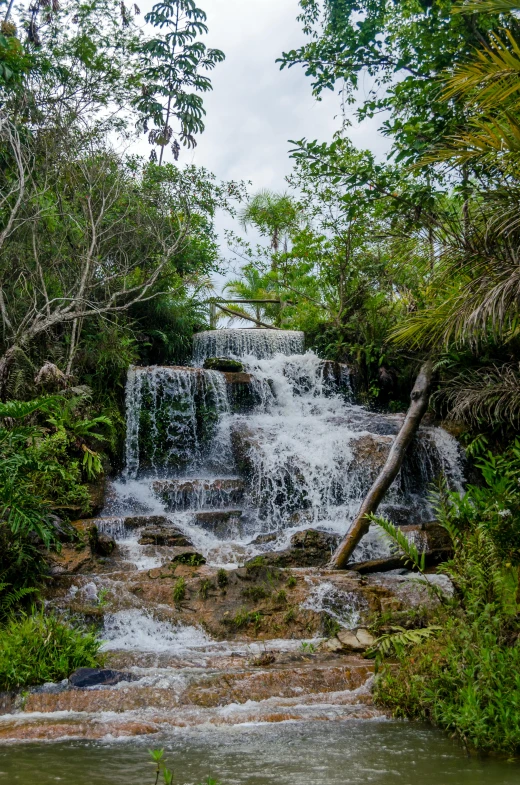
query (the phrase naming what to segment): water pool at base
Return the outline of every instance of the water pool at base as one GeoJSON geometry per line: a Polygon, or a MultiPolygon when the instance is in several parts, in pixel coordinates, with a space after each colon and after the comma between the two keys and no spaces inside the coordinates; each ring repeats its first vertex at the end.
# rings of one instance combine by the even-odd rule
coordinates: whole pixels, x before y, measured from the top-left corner
{"type": "Polygon", "coordinates": [[[154,782],[153,765],[148,762],[148,749],[162,747],[173,770],[175,785],[195,785],[211,775],[225,785],[387,785],[515,785],[520,782],[520,764],[499,760],[468,757],[461,747],[441,733],[424,726],[397,722],[348,721],[324,723],[290,723],[196,729],[161,737],[152,737],[113,742],[73,742],[17,744],[0,747],[0,785],[150,785],[154,782]]]}

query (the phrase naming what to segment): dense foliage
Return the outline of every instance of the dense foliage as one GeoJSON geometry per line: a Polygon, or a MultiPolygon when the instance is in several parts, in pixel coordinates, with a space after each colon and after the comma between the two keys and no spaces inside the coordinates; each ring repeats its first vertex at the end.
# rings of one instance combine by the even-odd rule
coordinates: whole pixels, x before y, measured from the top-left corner
{"type": "MultiPolygon", "coordinates": [[[[423,630],[435,631],[420,641],[401,631],[383,637],[387,653],[396,655],[400,668],[384,667],[377,680],[376,693],[378,699],[398,716],[426,719],[455,734],[469,747],[488,752],[518,753],[520,749],[520,633],[518,622],[520,519],[520,445],[518,441],[503,455],[498,457],[486,452],[477,460],[485,480],[481,487],[469,486],[463,498],[441,486],[436,495],[437,517],[452,539],[454,556],[440,568],[450,577],[454,587],[454,597],[440,596],[441,602],[420,619],[423,630]]],[[[409,544],[400,540],[399,544],[418,568],[422,569],[416,553],[411,552],[409,544]]],[[[395,541],[399,535],[388,522],[378,521],[395,541]]],[[[396,620],[391,618],[383,620],[388,630],[396,620]]]]}
{"type": "Polygon", "coordinates": [[[0,689],[6,690],[49,682],[57,682],[68,677],[77,667],[98,667],[101,661],[99,651],[101,643],[94,634],[70,626],[51,614],[35,613],[31,615],[10,619],[0,630],[0,689]]]}

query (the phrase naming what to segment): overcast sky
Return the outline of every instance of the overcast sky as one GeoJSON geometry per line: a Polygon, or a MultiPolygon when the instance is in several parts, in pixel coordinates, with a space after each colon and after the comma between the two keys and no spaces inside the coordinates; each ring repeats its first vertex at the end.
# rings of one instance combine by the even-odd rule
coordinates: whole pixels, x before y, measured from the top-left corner
{"type": "MultiPolygon", "coordinates": [[[[281,71],[275,61],[283,52],[299,46],[306,40],[296,19],[299,9],[298,0],[200,0],[200,6],[207,12],[209,33],[206,43],[225,52],[226,60],[211,72],[213,91],[203,96],[206,110],[206,131],[199,137],[196,151],[181,150],[181,161],[204,165],[220,179],[251,180],[253,192],[262,188],[283,191],[287,187],[283,179],[291,170],[289,139],[309,138],[329,141],[342,122],[340,96],[329,91],[319,102],[311,94],[311,81],[300,66],[281,71]]],[[[375,120],[352,126],[348,133],[355,145],[383,154],[389,143],[376,131],[381,122],[375,120]]],[[[218,218],[217,225],[219,230],[230,226],[229,219],[218,218]]],[[[148,0],[142,6],[144,13],[153,3],[148,0]]]]}

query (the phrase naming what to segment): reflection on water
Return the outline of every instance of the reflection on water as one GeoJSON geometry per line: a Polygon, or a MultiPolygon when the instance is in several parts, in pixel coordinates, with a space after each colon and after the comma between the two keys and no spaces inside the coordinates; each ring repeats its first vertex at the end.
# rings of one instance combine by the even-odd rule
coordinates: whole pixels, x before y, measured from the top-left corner
{"type": "Polygon", "coordinates": [[[224,785],[371,785],[516,785],[520,780],[520,765],[503,761],[469,758],[459,746],[442,734],[423,726],[390,722],[349,721],[329,723],[295,723],[209,728],[178,732],[167,737],[153,737],[101,743],[69,742],[17,745],[0,747],[0,784],[37,785],[151,785],[154,779],[147,752],[150,747],[164,747],[169,764],[173,767],[175,785],[194,785],[210,775],[221,780],[224,785]]]}

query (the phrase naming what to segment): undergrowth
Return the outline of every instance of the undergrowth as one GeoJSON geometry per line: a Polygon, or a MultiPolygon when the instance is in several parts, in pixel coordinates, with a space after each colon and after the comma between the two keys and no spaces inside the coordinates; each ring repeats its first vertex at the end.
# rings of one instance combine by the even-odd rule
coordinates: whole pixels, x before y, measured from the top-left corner
{"type": "Polygon", "coordinates": [[[434,495],[437,519],[450,535],[454,556],[438,568],[450,578],[454,588],[453,597],[440,593],[425,571],[423,556],[382,518],[373,518],[401,549],[416,570],[422,573],[434,601],[431,608],[405,623],[403,618],[388,618],[373,627],[381,633],[373,652],[380,668],[375,687],[376,700],[393,711],[396,716],[429,721],[460,739],[467,748],[486,753],[520,754],[520,629],[519,616],[520,468],[520,446],[517,442],[499,458],[488,454],[480,456],[479,463],[484,481],[481,487],[470,486],[462,498],[448,490],[444,481],[434,495]]]}
{"type": "Polygon", "coordinates": [[[13,616],[0,629],[0,689],[7,690],[50,682],[56,682],[68,677],[77,667],[98,667],[103,659],[100,650],[101,643],[94,634],[71,626],[52,615],[46,615],[42,612],[36,612],[31,615],[13,616]]]}

